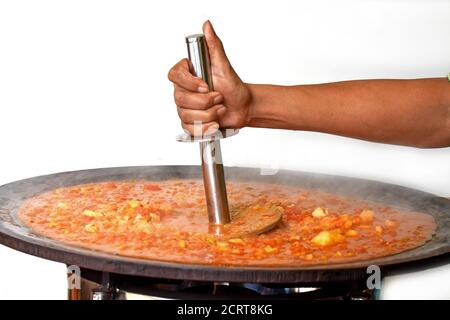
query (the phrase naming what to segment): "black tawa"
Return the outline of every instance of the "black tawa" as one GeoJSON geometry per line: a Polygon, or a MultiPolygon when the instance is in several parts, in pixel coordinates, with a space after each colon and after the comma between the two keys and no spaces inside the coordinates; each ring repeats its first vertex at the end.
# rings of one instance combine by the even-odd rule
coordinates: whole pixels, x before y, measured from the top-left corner
{"type": "Polygon", "coordinates": [[[314,189],[341,195],[395,206],[432,215],[437,223],[436,233],[431,240],[422,246],[402,253],[375,259],[348,263],[300,267],[273,268],[212,266],[163,262],[159,261],[133,258],[100,252],[70,245],[36,234],[21,222],[17,216],[17,211],[23,201],[38,194],[57,188],[80,184],[114,180],[140,179],[154,181],[159,181],[174,178],[180,179],[201,178],[201,168],[197,166],[147,166],[145,167],[126,167],[97,169],[60,173],[27,179],[0,186],[0,243],[17,250],[36,256],[71,265],[76,265],[82,268],[127,276],[166,279],[179,279],[197,281],[209,281],[282,284],[287,283],[309,283],[320,284],[332,282],[360,280],[367,277],[366,269],[370,265],[377,265],[382,269],[383,275],[426,265],[430,262],[449,263],[450,251],[450,200],[420,191],[385,183],[345,177],[281,170],[275,175],[260,175],[259,169],[230,167],[225,169],[227,181],[256,181],[314,189]]]}

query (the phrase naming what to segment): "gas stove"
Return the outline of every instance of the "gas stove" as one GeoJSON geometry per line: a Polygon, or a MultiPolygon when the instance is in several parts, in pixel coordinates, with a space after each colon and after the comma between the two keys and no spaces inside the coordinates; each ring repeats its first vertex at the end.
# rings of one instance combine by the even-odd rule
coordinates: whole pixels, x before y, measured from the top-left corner
{"type": "Polygon", "coordinates": [[[367,289],[366,280],[342,281],[319,286],[312,284],[288,284],[243,283],[204,281],[172,280],[168,279],[127,276],[85,269],[79,269],[80,277],[78,281],[74,281],[73,274],[69,272],[69,285],[68,296],[69,300],[126,300],[181,299],[185,300],[240,299],[263,300],[283,299],[308,300],[372,300],[377,298],[379,294],[378,289],[367,289]]]}

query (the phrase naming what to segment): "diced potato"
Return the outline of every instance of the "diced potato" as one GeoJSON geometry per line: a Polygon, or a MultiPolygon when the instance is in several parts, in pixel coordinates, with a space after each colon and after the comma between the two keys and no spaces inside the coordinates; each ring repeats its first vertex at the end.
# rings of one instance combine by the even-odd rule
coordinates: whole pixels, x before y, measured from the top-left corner
{"type": "Polygon", "coordinates": [[[180,240],[178,243],[178,246],[182,249],[186,248],[186,242],[184,240],[180,240]]]}
{"type": "Polygon", "coordinates": [[[317,208],[312,212],[312,216],[315,218],[322,218],[328,215],[328,213],[327,209],[326,209],[319,207],[317,208]]]}
{"type": "Polygon", "coordinates": [[[381,234],[382,232],[383,234],[383,228],[380,226],[376,226],[375,229],[376,232],[381,234]]]}
{"type": "Polygon", "coordinates": [[[323,246],[332,244],[333,241],[332,240],[331,233],[328,231],[322,231],[312,239],[312,242],[317,245],[323,246]]]}
{"type": "Polygon", "coordinates": [[[148,222],[144,221],[145,220],[141,220],[135,223],[135,230],[138,231],[140,231],[149,234],[151,233],[151,228],[148,222]]]}
{"type": "Polygon", "coordinates": [[[68,208],[68,204],[63,202],[61,202],[57,204],[57,208],[61,209],[65,209],[68,208]]]}
{"type": "Polygon", "coordinates": [[[373,222],[374,218],[374,212],[371,210],[363,210],[360,214],[361,222],[367,224],[369,224],[373,222]]]}
{"type": "Polygon", "coordinates": [[[227,240],[231,243],[236,244],[244,244],[244,241],[242,239],[238,238],[235,238],[227,240]]]}
{"type": "Polygon", "coordinates": [[[140,206],[140,202],[137,200],[129,200],[128,203],[129,206],[134,209],[135,208],[139,207],[140,206]]]}
{"type": "Polygon", "coordinates": [[[159,223],[161,221],[160,217],[161,216],[155,213],[150,213],[149,216],[150,221],[153,222],[159,223]]]}
{"type": "Polygon", "coordinates": [[[99,217],[103,216],[103,214],[99,212],[97,212],[90,210],[84,210],[83,213],[83,215],[91,217],[99,217]]]}
{"type": "Polygon", "coordinates": [[[340,230],[334,230],[330,231],[322,231],[311,240],[314,244],[321,246],[325,246],[330,245],[341,242],[345,239],[343,235],[338,231],[340,230]]]}
{"type": "Polygon", "coordinates": [[[313,255],[312,254],[308,254],[305,256],[306,260],[312,260],[313,259],[313,255]]]}
{"type": "Polygon", "coordinates": [[[206,241],[210,244],[212,245],[216,243],[216,238],[213,236],[208,236],[210,235],[206,236],[206,241]]]}
{"type": "Polygon", "coordinates": [[[84,228],[85,230],[86,231],[92,233],[98,232],[97,231],[97,227],[93,224],[86,224],[84,228]]]}
{"type": "Polygon", "coordinates": [[[227,250],[229,248],[229,244],[226,242],[222,241],[218,241],[217,243],[216,241],[216,245],[219,250],[227,250]]]}
{"type": "Polygon", "coordinates": [[[51,221],[48,225],[48,227],[52,228],[57,226],[57,223],[55,221],[51,221]]]}
{"type": "Polygon", "coordinates": [[[273,247],[269,245],[268,245],[264,247],[264,251],[268,253],[271,253],[277,251],[277,248],[273,247]]]}

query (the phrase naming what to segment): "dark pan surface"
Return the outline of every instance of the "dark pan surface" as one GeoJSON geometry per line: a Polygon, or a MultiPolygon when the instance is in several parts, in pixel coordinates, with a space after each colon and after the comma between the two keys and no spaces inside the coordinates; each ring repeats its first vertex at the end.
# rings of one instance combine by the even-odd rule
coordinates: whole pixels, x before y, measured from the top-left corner
{"type": "Polygon", "coordinates": [[[124,257],[76,247],[35,234],[27,227],[22,224],[17,217],[17,210],[25,199],[49,190],[73,185],[111,180],[146,179],[155,181],[176,178],[184,179],[201,177],[200,166],[149,166],[147,167],[128,167],[96,169],[62,173],[32,178],[11,183],[0,187],[0,243],[25,253],[68,264],[74,264],[87,269],[105,271],[118,274],[159,278],[211,281],[285,283],[342,281],[362,279],[367,276],[366,271],[367,266],[375,264],[386,270],[390,270],[410,264],[417,264],[430,258],[437,257],[448,258],[450,251],[450,200],[419,191],[394,185],[358,179],[282,170],[275,175],[260,175],[259,169],[243,168],[226,168],[226,175],[228,180],[255,181],[276,183],[320,190],[337,194],[396,206],[430,214],[434,217],[438,225],[437,231],[433,239],[421,247],[398,254],[378,259],[341,264],[325,265],[296,268],[260,268],[226,267],[180,264],[124,257]]]}

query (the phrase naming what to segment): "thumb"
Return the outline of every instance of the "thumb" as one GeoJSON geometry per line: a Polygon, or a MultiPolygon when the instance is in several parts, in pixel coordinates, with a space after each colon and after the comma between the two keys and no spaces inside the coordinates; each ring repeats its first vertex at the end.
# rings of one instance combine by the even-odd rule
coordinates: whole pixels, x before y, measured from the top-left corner
{"type": "Polygon", "coordinates": [[[206,40],[211,61],[211,65],[216,68],[222,68],[228,66],[229,62],[224,50],[223,45],[220,39],[215,32],[214,28],[208,19],[203,25],[203,30],[206,40]]]}

